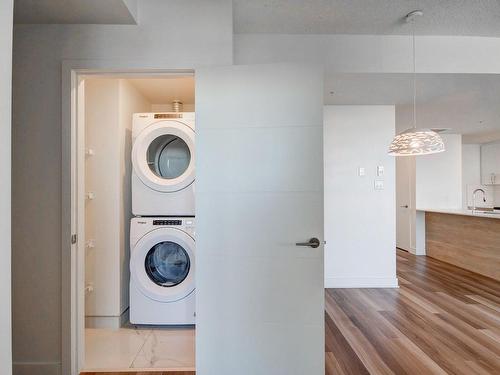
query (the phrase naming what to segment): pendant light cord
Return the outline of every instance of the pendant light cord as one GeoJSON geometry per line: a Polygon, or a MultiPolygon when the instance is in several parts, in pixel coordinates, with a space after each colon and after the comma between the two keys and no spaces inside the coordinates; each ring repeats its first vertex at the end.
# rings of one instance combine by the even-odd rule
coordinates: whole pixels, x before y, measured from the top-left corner
{"type": "Polygon", "coordinates": [[[416,101],[417,92],[416,83],[417,80],[416,75],[416,51],[415,30],[415,19],[414,19],[410,22],[412,22],[412,39],[413,61],[413,127],[417,129],[416,101]]]}

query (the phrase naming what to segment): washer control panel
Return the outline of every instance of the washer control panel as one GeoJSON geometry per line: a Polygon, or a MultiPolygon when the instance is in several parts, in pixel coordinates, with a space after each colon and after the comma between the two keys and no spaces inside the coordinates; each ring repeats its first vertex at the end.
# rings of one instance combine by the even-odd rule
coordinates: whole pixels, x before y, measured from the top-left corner
{"type": "Polygon", "coordinates": [[[131,219],[130,234],[130,238],[131,250],[133,250],[139,239],[149,232],[155,230],[161,230],[169,228],[185,232],[194,239],[196,231],[195,224],[196,226],[196,221],[195,217],[187,216],[189,217],[135,217],[131,219]]]}
{"type": "Polygon", "coordinates": [[[153,220],[153,225],[170,226],[182,225],[182,220],[169,220],[155,219],[157,220],[153,220]]]}

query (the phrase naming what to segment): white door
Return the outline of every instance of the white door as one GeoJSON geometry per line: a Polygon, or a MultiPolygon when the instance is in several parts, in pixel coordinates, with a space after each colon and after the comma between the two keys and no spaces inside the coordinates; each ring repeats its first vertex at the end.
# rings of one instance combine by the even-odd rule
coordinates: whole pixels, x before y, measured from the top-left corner
{"type": "Polygon", "coordinates": [[[412,241],[415,221],[414,215],[415,215],[414,199],[415,181],[414,175],[415,173],[415,161],[414,157],[406,156],[406,157],[396,157],[396,247],[415,253],[414,241],[412,241]]]}
{"type": "Polygon", "coordinates": [[[323,154],[322,149],[323,119],[323,73],[318,67],[299,65],[270,65],[205,68],[196,71],[197,168],[197,272],[196,276],[197,300],[197,373],[203,375],[281,375],[324,375],[324,292],[323,269],[323,154]],[[319,247],[297,246],[298,242],[308,242],[312,237],[319,240],[319,247]]]}
{"type": "Polygon", "coordinates": [[[11,169],[12,163],[11,152],[12,106],[12,49],[13,15],[13,0],[0,1],[0,64],[3,68],[0,68],[0,182],[0,235],[2,242],[0,249],[0,298],[1,302],[0,307],[0,374],[12,374],[12,346],[11,273],[11,183],[11,169]]]}

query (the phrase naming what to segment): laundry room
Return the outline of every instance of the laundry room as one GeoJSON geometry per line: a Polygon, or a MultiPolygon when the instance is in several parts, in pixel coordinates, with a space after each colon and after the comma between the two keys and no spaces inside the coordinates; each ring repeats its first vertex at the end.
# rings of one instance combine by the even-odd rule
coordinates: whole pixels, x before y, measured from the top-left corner
{"type": "Polygon", "coordinates": [[[120,76],[86,75],[78,84],[78,123],[78,146],[77,177],[78,233],[79,269],[83,271],[77,283],[84,287],[77,299],[84,338],[84,353],[80,353],[83,368],[87,371],[96,371],[136,369],[167,369],[190,370],[194,368],[195,270],[195,208],[194,204],[195,156],[195,83],[193,73],[184,73],[149,75],[131,74],[120,76]]]}

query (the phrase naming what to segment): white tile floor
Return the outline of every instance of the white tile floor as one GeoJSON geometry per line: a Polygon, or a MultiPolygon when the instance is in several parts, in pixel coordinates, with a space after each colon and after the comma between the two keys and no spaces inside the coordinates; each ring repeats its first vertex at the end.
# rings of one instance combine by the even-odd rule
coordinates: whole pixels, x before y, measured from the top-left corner
{"type": "Polygon", "coordinates": [[[150,369],[173,370],[182,370],[187,371],[194,370],[195,362],[195,328],[143,328],[127,327],[118,329],[97,329],[89,328],[85,330],[85,370],[90,371],[108,370],[119,371],[130,369],[145,370],[150,369]]]}

